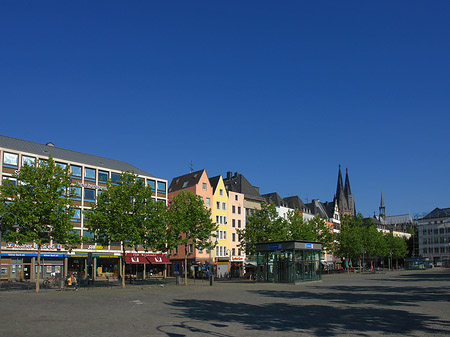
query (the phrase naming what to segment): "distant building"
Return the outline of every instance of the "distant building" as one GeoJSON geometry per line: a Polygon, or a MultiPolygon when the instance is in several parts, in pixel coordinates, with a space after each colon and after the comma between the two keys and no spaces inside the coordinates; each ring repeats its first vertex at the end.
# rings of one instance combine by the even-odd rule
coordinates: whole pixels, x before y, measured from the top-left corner
{"type": "Polygon", "coordinates": [[[441,208],[436,208],[425,216],[417,221],[419,241],[419,255],[425,258],[429,258],[434,264],[448,264],[450,261],[450,208],[439,209],[441,208]]]}
{"type": "Polygon", "coordinates": [[[341,218],[344,214],[348,214],[354,216],[356,216],[355,200],[351,192],[350,184],[348,174],[348,168],[346,171],[345,186],[343,185],[341,171],[341,166],[339,165],[338,179],[337,184],[336,193],[333,199],[337,204],[341,218]]]}

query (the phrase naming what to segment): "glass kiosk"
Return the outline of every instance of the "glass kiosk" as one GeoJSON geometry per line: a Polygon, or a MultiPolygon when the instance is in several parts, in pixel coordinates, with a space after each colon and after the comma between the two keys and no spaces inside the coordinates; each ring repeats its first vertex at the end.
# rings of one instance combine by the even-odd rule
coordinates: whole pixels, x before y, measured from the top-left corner
{"type": "Polygon", "coordinates": [[[320,264],[322,245],[317,242],[297,241],[285,241],[279,242],[260,243],[256,244],[256,256],[257,260],[256,279],[259,282],[284,283],[299,283],[309,281],[317,281],[322,279],[320,264]]]}

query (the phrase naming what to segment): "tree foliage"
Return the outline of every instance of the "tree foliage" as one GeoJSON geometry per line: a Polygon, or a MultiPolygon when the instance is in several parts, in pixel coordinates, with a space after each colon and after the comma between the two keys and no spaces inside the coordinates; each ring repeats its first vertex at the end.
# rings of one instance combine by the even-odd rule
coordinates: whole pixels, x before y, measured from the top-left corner
{"type": "MultiPolygon", "coordinates": [[[[126,247],[137,250],[138,247],[143,247],[144,249],[161,250],[165,249],[167,235],[166,226],[166,207],[164,203],[160,202],[155,202],[152,198],[152,190],[150,186],[145,186],[144,180],[137,177],[134,173],[128,172],[122,172],[119,182],[115,184],[107,181],[107,189],[102,192],[97,198],[97,202],[90,211],[85,211],[87,226],[94,234],[97,242],[106,245],[113,243],[121,243],[122,247],[123,259],[125,256],[125,251],[126,247]]],[[[124,277],[125,264],[121,271],[122,283],[122,287],[125,287],[124,277]]]]}
{"type": "Polygon", "coordinates": [[[167,246],[170,250],[180,245],[184,245],[185,249],[185,266],[184,271],[185,275],[185,285],[187,285],[187,250],[188,244],[192,244],[195,248],[212,250],[215,246],[215,238],[218,225],[211,220],[211,210],[205,207],[204,202],[201,197],[187,190],[183,190],[171,199],[170,206],[168,210],[168,223],[167,246]]]}
{"type": "MultiPolygon", "coordinates": [[[[42,246],[48,244],[62,244],[68,249],[82,242],[80,236],[73,231],[73,226],[70,220],[74,214],[74,207],[71,199],[74,195],[71,186],[71,180],[68,167],[63,168],[56,164],[51,156],[46,160],[42,160],[36,165],[25,165],[12,176],[18,180],[16,184],[5,179],[0,187],[0,197],[1,213],[8,212],[2,222],[6,239],[19,243],[33,242],[37,247],[38,255],[37,268],[40,269],[40,254],[42,246]],[[15,219],[11,214],[16,216],[19,227],[16,231],[11,229],[15,219]]],[[[39,277],[41,273],[37,272],[36,291],[39,292],[39,277]]]]}

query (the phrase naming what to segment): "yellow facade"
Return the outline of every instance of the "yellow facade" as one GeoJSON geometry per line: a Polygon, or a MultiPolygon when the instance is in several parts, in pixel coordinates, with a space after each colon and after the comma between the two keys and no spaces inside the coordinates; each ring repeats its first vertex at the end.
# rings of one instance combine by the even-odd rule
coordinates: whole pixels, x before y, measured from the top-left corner
{"type": "Polygon", "coordinates": [[[229,253],[228,224],[228,196],[223,180],[220,175],[215,187],[213,185],[214,192],[213,196],[212,213],[212,217],[214,221],[218,224],[217,235],[217,241],[218,243],[214,253],[215,253],[216,261],[221,258],[229,257],[229,253]]]}

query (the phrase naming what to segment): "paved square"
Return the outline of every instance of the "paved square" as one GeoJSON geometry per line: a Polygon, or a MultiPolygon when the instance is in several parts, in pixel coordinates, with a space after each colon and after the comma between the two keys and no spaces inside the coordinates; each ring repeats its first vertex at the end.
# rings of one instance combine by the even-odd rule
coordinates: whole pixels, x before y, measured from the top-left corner
{"type": "Polygon", "coordinates": [[[353,274],[325,275],[322,282],[295,285],[216,282],[212,287],[205,281],[197,281],[187,287],[172,285],[164,286],[130,286],[126,289],[112,288],[82,289],[78,292],[45,290],[37,294],[30,291],[0,291],[0,336],[221,336],[333,336],[352,335],[356,336],[399,335],[415,336],[450,335],[450,269],[434,269],[425,271],[388,272],[384,274],[353,274]]]}

